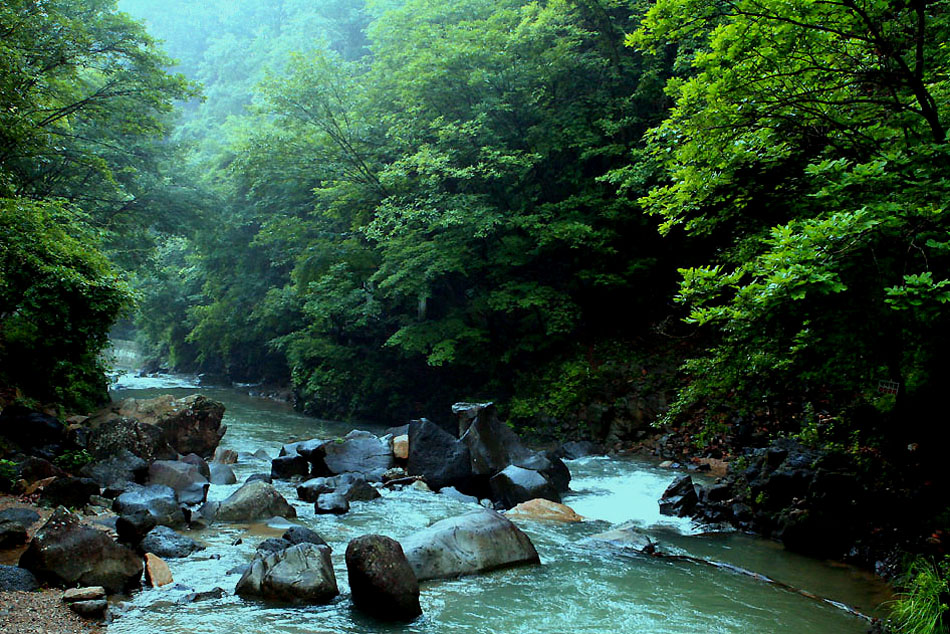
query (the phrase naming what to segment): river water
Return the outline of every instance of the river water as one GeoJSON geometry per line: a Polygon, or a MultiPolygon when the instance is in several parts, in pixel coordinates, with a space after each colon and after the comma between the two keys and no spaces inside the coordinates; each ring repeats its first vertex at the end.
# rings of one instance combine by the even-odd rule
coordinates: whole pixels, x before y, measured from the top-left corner
{"type": "MultiPolygon", "coordinates": [[[[418,633],[517,633],[758,634],[859,633],[867,631],[867,623],[833,606],[741,574],[696,563],[629,555],[587,538],[630,520],[670,550],[738,566],[869,613],[888,596],[888,588],[865,572],[784,552],[778,544],[735,533],[702,535],[688,521],[659,515],[657,499],[675,475],[646,459],[594,457],[567,462],[574,478],[564,502],[588,519],[577,525],[519,521],[538,549],[543,565],[422,584],[423,617],[408,625],[384,625],[361,616],[350,608],[343,555],[348,540],[365,533],[381,533],[399,539],[438,520],[472,510],[474,506],[417,490],[385,491],[383,499],[354,503],[346,516],[315,516],[311,504],[300,503],[290,482],[274,483],[298,511],[296,522],[318,531],[331,546],[341,597],[327,606],[298,606],[246,601],[232,594],[240,575],[231,570],[249,562],[259,540],[284,533],[285,524],[221,524],[187,534],[207,546],[189,558],[168,561],[177,585],[141,591],[130,599],[122,616],[109,626],[109,634],[303,634],[397,632],[418,633]],[[210,591],[218,586],[228,592],[223,598],[190,603],[178,603],[190,591],[210,591]]],[[[231,388],[198,387],[187,377],[139,377],[122,375],[112,398],[150,398],[166,392],[182,396],[198,391],[225,403],[227,431],[221,445],[239,452],[241,460],[234,467],[239,483],[252,473],[269,472],[269,460],[251,454],[263,449],[273,458],[282,444],[295,440],[344,435],[352,426],[303,416],[284,404],[249,396],[231,388]]],[[[223,499],[239,487],[212,485],[208,499],[223,499]]],[[[359,426],[375,433],[401,421],[359,426]]]]}

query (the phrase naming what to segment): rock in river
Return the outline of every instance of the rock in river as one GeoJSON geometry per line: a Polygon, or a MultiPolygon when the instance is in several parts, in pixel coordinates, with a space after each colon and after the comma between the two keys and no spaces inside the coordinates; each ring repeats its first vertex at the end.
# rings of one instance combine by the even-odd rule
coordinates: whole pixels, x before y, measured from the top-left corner
{"type": "Polygon", "coordinates": [[[147,553],[152,553],[162,558],[167,559],[186,557],[197,551],[205,549],[199,543],[189,537],[180,534],[172,529],[165,526],[158,526],[148,533],[140,544],[140,550],[147,553]]]}
{"type": "Polygon", "coordinates": [[[250,596],[287,601],[300,601],[319,604],[330,602],[338,593],[336,581],[331,561],[329,547],[310,543],[302,543],[274,553],[257,555],[236,586],[235,593],[241,596],[250,596]]]}
{"type": "Polygon", "coordinates": [[[366,431],[354,430],[343,437],[342,442],[336,442],[328,443],[323,446],[324,455],[323,460],[327,469],[334,474],[353,472],[368,474],[379,471],[384,471],[394,466],[394,458],[392,449],[388,441],[381,439],[366,431]]]}
{"type": "Polygon", "coordinates": [[[490,485],[494,499],[502,502],[506,508],[510,508],[520,503],[537,498],[547,499],[559,503],[561,499],[554,485],[543,475],[537,471],[516,466],[510,465],[490,479],[490,485]]]}
{"type": "Polygon", "coordinates": [[[396,621],[410,621],[422,614],[419,600],[420,594],[418,581],[399,543],[388,537],[380,535],[365,535],[351,540],[346,550],[345,559],[353,602],[356,608],[381,620],[396,621]]]}
{"type": "Polygon", "coordinates": [[[499,568],[540,563],[540,559],[530,539],[509,520],[494,511],[483,509],[437,522],[431,526],[402,540],[401,545],[419,581],[431,579],[452,577],[486,571],[499,568]]]}
{"type": "Polygon", "coordinates": [[[296,511],[278,491],[273,485],[259,480],[255,480],[247,483],[222,502],[217,508],[215,519],[223,521],[246,521],[270,518],[276,516],[291,518],[296,517],[296,511]]]}

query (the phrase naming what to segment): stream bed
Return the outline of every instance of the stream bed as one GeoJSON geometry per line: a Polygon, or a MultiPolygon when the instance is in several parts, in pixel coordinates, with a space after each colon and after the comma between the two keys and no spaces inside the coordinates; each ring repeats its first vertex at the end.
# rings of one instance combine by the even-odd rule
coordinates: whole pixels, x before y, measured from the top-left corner
{"type": "MultiPolygon", "coordinates": [[[[472,510],[475,506],[418,490],[384,491],[381,500],[353,503],[351,511],[343,516],[315,515],[311,504],[300,502],[290,481],[274,482],[299,513],[295,522],[318,531],[331,547],[341,597],[326,606],[300,606],[247,601],[232,594],[241,573],[231,571],[248,563],[261,539],[281,536],[287,524],[215,524],[207,530],[186,532],[207,547],[187,558],[168,560],[176,584],[137,593],[126,603],[123,614],[108,628],[109,634],[308,634],[372,632],[445,633],[599,633],[675,634],[866,633],[868,623],[833,606],[741,574],[691,562],[626,554],[588,537],[630,520],[669,550],[741,567],[873,615],[881,602],[889,598],[888,586],[867,572],[787,553],[776,543],[736,533],[701,534],[688,520],[660,516],[656,500],[675,475],[646,459],[593,457],[567,462],[574,478],[564,502],[588,520],[576,525],[518,521],[539,551],[542,565],[422,584],[423,617],[408,625],[383,625],[351,610],[343,554],[350,539],[366,533],[381,533],[398,539],[441,519],[472,510]],[[182,601],[189,592],[204,592],[218,587],[228,592],[221,598],[189,603],[182,601]]],[[[253,473],[270,473],[270,459],[252,455],[262,449],[273,458],[283,443],[309,438],[342,436],[353,425],[310,418],[293,411],[288,405],[250,396],[234,388],[198,387],[190,377],[139,377],[129,374],[120,376],[112,398],[149,398],[168,393],[182,396],[198,392],[225,402],[228,430],[220,445],[240,453],[234,470],[240,483],[253,473]]],[[[209,500],[224,499],[240,486],[211,485],[209,500]]],[[[376,434],[405,420],[358,426],[376,434]]]]}

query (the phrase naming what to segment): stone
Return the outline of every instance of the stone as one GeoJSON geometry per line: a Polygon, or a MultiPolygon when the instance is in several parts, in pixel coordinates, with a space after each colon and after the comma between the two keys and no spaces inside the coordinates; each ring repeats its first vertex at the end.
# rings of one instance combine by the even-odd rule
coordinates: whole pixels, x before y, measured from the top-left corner
{"type": "Polygon", "coordinates": [[[101,586],[90,586],[84,587],[66,589],[63,595],[63,601],[69,603],[73,602],[97,600],[106,598],[106,590],[101,586]]]}
{"type": "Polygon", "coordinates": [[[226,449],[219,446],[215,451],[213,459],[213,463],[226,464],[235,464],[238,460],[238,453],[231,449],[226,449]]]}
{"type": "Polygon", "coordinates": [[[297,454],[276,457],[271,461],[271,479],[289,479],[295,476],[302,476],[306,477],[310,474],[311,466],[308,460],[304,457],[297,454]]]}
{"type": "Polygon", "coordinates": [[[256,548],[256,552],[266,554],[280,551],[285,549],[292,545],[288,541],[278,538],[268,538],[259,543],[256,548]]]}
{"type": "Polygon", "coordinates": [[[514,465],[510,465],[490,479],[490,484],[494,500],[501,502],[507,508],[511,508],[520,503],[537,498],[542,498],[556,502],[560,502],[560,497],[554,485],[539,472],[514,465]]]}
{"type": "Polygon", "coordinates": [[[31,456],[20,462],[18,467],[19,477],[29,483],[56,477],[65,477],[69,475],[64,471],[54,465],[47,459],[31,456]]]}
{"type": "Polygon", "coordinates": [[[673,481],[664,492],[659,502],[660,514],[684,517],[689,516],[696,507],[699,499],[690,475],[682,475],[673,481]]]}
{"type": "Polygon", "coordinates": [[[36,533],[27,549],[20,558],[19,566],[31,571],[39,580],[55,585],[71,586],[80,585],[102,585],[109,593],[118,593],[138,586],[143,572],[143,561],[133,550],[118,544],[101,531],[81,525],[77,516],[59,507],[36,533]]]}
{"type": "Polygon", "coordinates": [[[144,424],[153,425],[161,431],[163,440],[179,454],[195,453],[200,456],[212,456],[226,430],[226,426],[221,424],[225,408],[223,404],[198,394],[176,399],[170,394],[151,399],[127,399],[111,407],[111,411],[97,415],[93,420],[93,426],[98,418],[108,417],[110,413],[121,417],[134,419],[144,424]]]}
{"type": "Polygon", "coordinates": [[[412,421],[409,426],[409,451],[407,469],[407,474],[422,476],[431,488],[440,489],[447,486],[465,488],[472,479],[471,455],[467,446],[434,423],[425,419],[412,421]]]}
{"type": "Polygon", "coordinates": [[[529,451],[514,432],[497,418],[494,407],[486,407],[481,409],[461,438],[471,452],[472,470],[474,474],[491,477],[513,464],[517,464],[533,456],[533,452],[529,451]]]}
{"type": "Polygon", "coordinates": [[[17,566],[0,565],[0,592],[12,592],[16,591],[27,592],[35,590],[39,587],[39,583],[33,574],[29,571],[17,566]]]}
{"type": "Polygon", "coordinates": [[[55,417],[17,404],[12,404],[5,406],[0,414],[0,434],[24,449],[40,448],[49,445],[62,444],[66,438],[66,426],[55,417]]]}
{"type": "Polygon", "coordinates": [[[245,480],[245,484],[255,481],[261,481],[270,484],[272,483],[272,477],[268,474],[260,473],[256,473],[251,475],[245,480]]]}
{"type": "Polygon", "coordinates": [[[584,457],[603,454],[603,447],[600,446],[590,441],[570,441],[563,444],[555,451],[555,455],[560,458],[568,460],[575,460],[584,457]]]}
{"type": "Polygon", "coordinates": [[[144,484],[148,473],[148,463],[144,460],[127,449],[121,449],[115,454],[84,466],[80,471],[80,475],[91,478],[97,482],[102,488],[125,490],[130,483],[144,484]]]}
{"type": "Polygon", "coordinates": [[[301,526],[294,526],[289,529],[283,534],[282,539],[288,542],[292,545],[296,545],[304,543],[310,543],[329,547],[323,538],[316,532],[308,528],[301,526]]]}
{"type": "Polygon", "coordinates": [[[631,523],[623,525],[605,532],[594,535],[589,539],[589,543],[596,544],[598,548],[604,543],[624,551],[647,555],[656,555],[661,554],[658,545],[647,535],[642,532],[639,527],[631,523]]]}
{"type": "Polygon", "coordinates": [[[69,604],[69,608],[74,612],[83,618],[94,620],[100,620],[104,619],[108,608],[108,601],[104,599],[99,600],[80,601],[69,604]]]}
{"type": "Polygon", "coordinates": [[[393,453],[396,460],[404,461],[408,459],[409,453],[409,436],[407,434],[394,437],[392,441],[393,449],[393,453]]]}
{"type": "Polygon", "coordinates": [[[369,474],[378,470],[384,471],[394,466],[393,453],[389,443],[366,431],[354,430],[343,437],[342,442],[331,442],[324,445],[323,449],[324,453],[323,462],[330,473],[335,474],[354,472],[369,474]]]}
{"type": "Polygon", "coordinates": [[[505,516],[511,519],[516,519],[570,523],[580,522],[584,519],[568,506],[545,499],[539,498],[520,503],[507,512],[505,516]]]}
{"type": "Polygon", "coordinates": [[[304,482],[296,488],[300,500],[307,502],[316,502],[319,495],[333,491],[336,485],[335,479],[330,477],[319,477],[310,479],[304,482]]]}
{"type": "Polygon", "coordinates": [[[464,494],[453,487],[444,487],[439,492],[439,494],[457,500],[458,502],[479,504],[479,501],[477,497],[464,494]]]}
{"type": "Polygon", "coordinates": [[[571,479],[571,475],[569,470],[565,463],[552,452],[546,454],[542,452],[535,452],[513,463],[517,466],[536,471],[543,475],[555,488],[560,493],[566,493],[569,489],[569,484],[571,479]]]}
{"type": "Polygon", "coordinates": [[[479,414],[485,413],[488,415],[494,415],[494,406],[493,402],[477,403],[460,402],[452,405],[451,409],[452,413],[457,418],[457,437],[461,438],[467,431],[479,414]]]}
{"type": "Polygon", "coordinates": [[[205,501],[210,484],[207,477],[203,474],[200,466],[180,461],[156,461],[149,466],[148,484],[153,485],[164,485],[172,488],[179,503],[185,505],[199,505],[205,501]]]}
{"type": "Polygon", "coordinates": [[[354,474],[345,474],[340,476],[336,491],[342,495],[348,503],[359,501],[371,501],[382,497],[377,489],[367,482],[365,478],[360,475],[354,474]]]}
{"type": "Polygon", "coordinates": [[[157,525],[156,517],[146,509],[141,508],[120,516],[116,520],[116,531],[119,541],[124,543],[133,547],[137,547],[142,541],[157,525]]]}
{"type": "Polygon", "coordinates": [[[346,549],[345,560],[353,604],[357,609],[378,619],[387,621],[408,622],[421,615],[419,583],[399,543],[391,538],[380,535],[364,535],[350,541],[346,549]]]}
{"type": "Polygon", "coordinates": [[[82,509],[89,501],[90,497],[100,493],[100,488],[94,479],[69,476],[58,478],[45,487],[41,498],[51,506],[64,506],[69,508],[82,509]]]}
{"type": "Polygon", "coordinates": [[[256,556],[247,570],[238,582],[235,591],[239,595],[286,601],[300,601],[313,604],[323,604],[329,602],[339,594],[328,546],[305,543],[295,545],[278,552],[256,556]]]}
{"type": "Polygon", "coordinates": [[[27,542],[29,537],[28,529],[41,518],[38,514],[30,509],[20,508],[10,508],[0,512],[0,550],[17,547],[27,542]]]}
{"type": "Polygon", "coordinates": [[[130,514],[137,510],[144,509],[154,516],[157,524],[172,527],[184,526],[186,522],[185,516],[176,498],[174,490],[164,485],[151,485],[144,487],[136,486],[129,489],[115,499],[112,510],[121,516],[130,514]]]}
{"type": "Polygon", "coordinates": [[[159,557],[167,559],[187,557],[197,551],[204,550],[205,547],[189,537],[180,534],[167,526],[157,526],[149,532],[141,542],[140,549],[145,552],[153,553],[159,557]]]}
{"type": "Polygon", "coordinates": [[[339,492],[333,491],[334,492],[323,493],[318,496],[314,509],[316,514],[330,514],[341,515],[347,513],[350,507],[348,502],[344,496],[339,492]]]}
{"type": "Polygon", "coordinates": [[[150,586],[155,588],[167,585],[174,581],[171,572],[167,563],[158,556],[148,551],[145,555],[145,583],[150,586]]]}
{"type": "Polygon", "coordinates": [[[419,581],[440,578],[447,578],[487,571],[500,568],[541,563],[531,540],[509,520],[496,512],[488,509],[480,509],[463,515],[442,520],[423,530],[401,540],[403,550],[419,581]]]}
{"type": "Polygon", "coordinates": [[[227,596],[227,592],[223,589],[219,587],[215,587],[214,589],[200,592],[192,592],[187,594],[178,601],[184,604],[212,600],[221,599],[227,596]]]}
{"type": "Polygon", "coordinates": [[[104,461],[128,451],[148,464],[157,459],[173,460],[177,454],[165,439],[162,430],[157,426],[141,422],[132,418],[116,418],[101,423],[93,429],[89,439],[88,451],[95,457],[104,461]]]}
{"type": "Polygon", "coordinates": [[[203,458],[194,453],[190,453],[179,458],[180,462],[196,466],[201,474],[208,480],[210,480],[210,467],[207,461],[203,458]]]}
{"type": "Polygon", "coordinates": [[[292,518],[296,517],[296,511],[278,491],[273,485],[262,481],[254,481],[245,484],[219,504],[214,518],[223,521],[245,521],[267,519],[276,516],[288,517],[292,518]]]}
{"type": "Polygon", "coordinates": [[[229,485],[238,483],[235,473],[227,464],[217,463],[212,463],[210,466],[210,483],[214,485],[229,485]]]}

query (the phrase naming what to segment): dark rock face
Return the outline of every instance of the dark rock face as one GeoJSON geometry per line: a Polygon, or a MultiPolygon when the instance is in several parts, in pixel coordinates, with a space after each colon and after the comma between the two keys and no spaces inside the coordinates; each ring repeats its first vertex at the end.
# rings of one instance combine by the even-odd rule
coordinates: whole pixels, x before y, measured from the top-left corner
{"type": "Polygon", "coordinates": [[[97,482],[102,488],[119,489],[124,490],[131,483],[144,484],[148,471],[148,463],[127,449],[122,449],[118,453],[107,458],[87,465],[80,470],[81,475],[91,478],[97,482]]]}
{"type": "Polygon", "coordinates": [[[506,567],[541,563],[537,552],[528,537],[506,518],[492,510],[483,509],[437,522],[431,526],[400,541],[404,552],[419,581],[438,578],[448,578],[506,567]]]}
{"type": "Polygon", "coordinates": [[[91,454],[97,458],[107,460],[126,451],[149,463],[157,459],[174,459],[177,455],[164,439],[161,429],[153,425],[146,424],[131,418],[118,418],[103,423],[94,429],[90,436],[88,448],[91,454]]]}
{"type": "Polygon", "coordinates": [[[33,574],[27,570],[16,566],[0,565],[0,592],[22,591],[27,592],[35,590],[39,588],[39,583],[33,574]]]}
{"type": "Polygon", "coordinates": [[[260,481],[253,481],[246,484],[236,491],[219,505],[215,515],[216,519],[223,521],[244,521],[260,519],[268,519],[275,516],[290,518],[296,517],[296,511],[276,489],[273,485],[260,481]]]}
{"type": "Polygon", "coordinates": [[[104,619],[108,608],[108,601],[104,599],[79,601],[68,604],[70,609],[83,618],[97,620],[104,619]]]}
{"type": "Polygon", "coordinates": [[[172,488],[179,503],[189,505],[196,505],[201,504],[205,501],[210,483],[207,477],[203,474],[200,466],[182,461],[156,461],[149,466],[149,485],[164,485],[172,488]]]}
{"type": "Polygon", "coordinates": [[[24,449],[36,449],[51,445],[62,445],[66,440],[66,426],[56,418],[47,414],[32,410],[24,406],[14,404],[6,406],[0,414],[0,434],[24,449]]]}
{"type": "Polygon", "coordinates": [[[320,545],[327,546],[326,542],[319,534],[312,530],[301,526],[294,526],[286,531],[281,538],[292,545],[296,545],[306,543],[310,543],[320,545]]]}
{"type": "Polygon", "coordinates": [[[490,484],[494,499],[498,500],[508,508],[535,498],[541,498],[560,503],[561,498],[553,484],[539,472],[514,465],[510,465],[490,479],[490,484]]]}
{"type": "Polygon", "coordinates": [[[324,453],[323,461],[328,471],[333,474],[340,474],[350,472],[368,474],[385,471],[394,465],[394,457],[389,443],[368,432],[357,430],[353,430],[344,437],[342,442],[334,442],[326,443],[322,448],[324,453]]]}
{"type": "Polygon", "coordinates": [[[65,477],[69,475],[64,471],[43,458],[32,456],[21,462],[19,466],[19,477],[29,482],[33,482],[52,477],[65,477]]]}
{"type": "Polygon", "coordinates": [[[158,526],[149,532],[140,544],[140,549],[144,552],[152,553],[163,559],[182,558],[204,549],[204,547],[191,538],[180,534],[170,528],[163,526],[158,526]]]}
{"type": "Polygon", "coordinates": [[[62,506],[79,509],[83,508],[89,501],[91,496],[100,494],[100,487],[95,481],[89,478],[69,477],[58,478],[44,488],[42,498],[52,506],[62,506]]]}
{"type": "Polygon", "coordinates": [[[10,508],[0,512],[0,549],[6,549],[23,545],[28,539],[28,529],[41,518],[38,513],[30,509],[22,508],[10,508]]]}
{"type": "Polygon", "coordinates": [[[307,543],[292,546],[278,552],[256,556],[237,584],[235,591],[238,595],[286,601],[297,601],[316,604],[328,603],[338,594],[338,590],[328,547],[320,545],[307,543]]]}
{"type": "Polygon", "coordinates": [[[142,541],[149,532],[157,526],[156,517],[144,508],[140,508],[129,513],[119,516],[116,520],[116,531],[120,542],[135,547],[142,541]]]}
{"type": "Polygon", "coordinates": [[[461,439],[468,447],[471,454],[472,470],[474,474],[490,477],[500,472],[510,465],[517,464],[531,457],[532,453],[522,443],[519,437],[506,425],[499,420],[493,407],[481,405],[479,410],[461,439]]]}
{"type": "Polygon", "coordinates": [[[113,511],[121,516],[130,514],[141,509],[150,513],[155,519],[158,525],[176,527],[185,525],[186,518],[176,498],[174,490],[167,486],[161,485],[150,485],[146,487],[134,486],[117,497],[113,504],[113,511]]]}
{"type": "Polygon", "coordinates": [[[412,421],[409,426],[409,453],[407,467],[407,474],[423,476],[430,487],[434,489],[440,489],[447,486],[465,488],[472,478],[471,455],[467,445],[452,436],[437,425],[426,419],[412,421]]]}
{"type": "Polygon", "coordinates": [[[345,558],[354,607],[381,620],[394,621],[410,621],[422,614],[419,600],[420,594],[418,581],[399,543],[392,539],[381,535],[364,535],[351,541],[346,550],[345,558]]]}
{"type": "Polygon", "coordinates": [[[289,479],[295,476],[302,476],[306,477],[310,472],[310,463],[306,458],[297,454],[293,454],[278,457],[272,460],[270,477],[273,479],[289,479]]]}
{"type": "Polygon", "coordinates": [[[688,475],[683,475],[674,480],[664,492],[659,502],[661,514],[683,517],[691,515],[699,500],[692,478],[688,475]]]}
{"type": "Polygon", "coordinates": [[[379,491],[369,483],[362,474],[347,473],[337,476],[336,491],[342,495],[350,503],[358,501],[371,501],[381,497],[379,491]]]}
{"type": "Polygon", "coordinates": [[[245,484],[255,481],[261,481],[270,484],[272,483],[272,479],[270,475],[262,473],[251,474],[245,481],[245,484]]]}
{"type": "Polygon", "coordinates": [[[568,491],[571,478],[570,471],[563,461],[551,452],[546,454],[539,452],[522,459],[515,463],[517,466],[536,471],[545,477],[554,487],[560,493],[564,493],[568,491]]]}
{"type": "Polygon", "coordinates": [[[296,488],[299,499],[306,502],[315,502],[321,494],[330,492],[335,489],[335,479],[330,477],[320,477],[307,480],[296,488]]]}
{"type": "Polygon", "coordinates": [[[554,453],[557,457],[568,460],[573,460],[593,455],[598,455],[603,454],[603,447],[600,446],[590,441],[570,441],[561,445],[554,453]]]}
{"type": "Polygon", "coordinates": [[[19,566],[31,571],[38,579],[55,585],[70,586],[101,586],[111,593],[116,593],[133,588],[139,585],[144,568],[142,558],[130,549],[116,543],[103,532],[79,525],[79,518],[60,507],[37,532],[27,549],[20,558],[19,566]]]}
{"type": "Polygon", "coordinates": [[[210,480],[211,475],[209,463],[203,458],[194,453],[190,453],[181,457],[178,461],[188,464],[193,465],[198,468],[200,473],[208,480],[210,480]]]}

